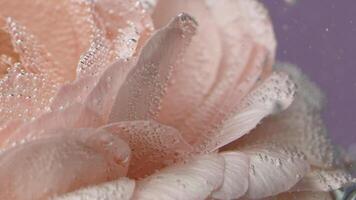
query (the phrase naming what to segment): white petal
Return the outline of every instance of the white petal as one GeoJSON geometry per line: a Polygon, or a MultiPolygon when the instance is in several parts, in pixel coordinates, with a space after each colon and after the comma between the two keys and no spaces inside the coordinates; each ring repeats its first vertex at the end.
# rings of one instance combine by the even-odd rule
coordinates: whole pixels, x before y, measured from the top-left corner
{"type": "Polygon", "coordinates": [[[172,200],[205,199],[215,190],[221,186],[223,180],[224,166],[224,160],[221,156],[215,155],[207,155],[205,156],[199,156],[194,158],[185,164],[181,164],[170,167],[163,170],[143,180],[139,184],[133,199],[148,200],[172,200]]]}
{"type": "Polygon", "coordinates": [[[351,174],[350,174],[343,170],[325,170],[315,169],[304,177],[303,178],[293,189],[295,191],[329,191],[338,189],[352,182],[352,181],[356,182],[355,178],[353,181],[351,174]]]}
{"type": "Polygon", "coordinates": [[[283,112],[265,119],[261,125],[260,125],[248,135],[235,143],[234,146],[247,146],[252,144],[265,143],[278,143],[297,148],[306,155],[308,160],[312,165],[324,168],[328,168],[338,163],[335,149],[331,143],[324,125],[320,114],[321,108],[322,95],[315,85],[308,81],[306,77],[302,75],[299,70],[292,66],[287,65],[283,65],[278,67],[279,70],[284,71],[291,75],[291,79],[297,84],[298,90],[296,93],[295,99],[289,108],[283,112]]]}
{"type": "Polygon", "coordinates": [[[249,158],[245,154],[238,152],[224,152],[219,154],[224,157],[225,161],[224,181],[221,187],[211,195],[215,199],[237,199],[244,195],[247,191],[249,183],[249,158]]]}
{"type": "Polygon", "coordinates": [[[280,195],[268,198],[262,199],[265,200],[334,200],[334,199],[330,193],[326,192],[289,192],[281,194],[280,195]]]}
{"type": "Polygon", "coordinates": [[[289,149],[271,145],[267,146],[256,146],[242,151],[250,157],[250,169],[249,188],[247,193],[247,197],[255,199],[271,196],[284,192],[290,189],[303,177],[310,171],[310,167],[306,160],[304,155],[293,149],[289,149]]]}
{"type": "Polygon", "coordinates": [[[130,200],[132,195],[135,188],[135,181],[125,178],[124,178],[119,179],[119,180],[98,185],[78,190],[58,197],[53,198],[52,200],[130,200]]]}
{"type": "Polygon", "coordinates": [[[246,134],[251,130],[265,117],[285,109],[292,103],[295,91],[295,85],[285,73],[273,73],[267,80],[248,95],[237,110],[235,115],[225,122],[221,131],[213,137],[209,138],[208,144],[213,146],[203,148],[213,148],[209,150],[215,150],[236,140],[246,134]]]}

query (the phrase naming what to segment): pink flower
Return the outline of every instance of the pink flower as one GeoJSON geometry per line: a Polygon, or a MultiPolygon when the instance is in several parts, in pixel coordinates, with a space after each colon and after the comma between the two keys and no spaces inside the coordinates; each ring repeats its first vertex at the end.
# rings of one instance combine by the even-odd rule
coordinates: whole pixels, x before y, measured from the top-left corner
{"type": "Polygon", "coordinates": [[[142,4],[135,0],[35,0],[0,0],[0,75],[0,199],[17,200],[54,199],[58,200],[131,199],[292,199],[331,199],[330,191],[339,188],[352,181],[341,160],[336,156],[320,117],[322,96],[317,88],[292,66],[274,63],[275,39],[267,11],[256,0],[161,0],[157,2],[142,4]],[[296,84],[300,88],[296,94],[296,84]]]}

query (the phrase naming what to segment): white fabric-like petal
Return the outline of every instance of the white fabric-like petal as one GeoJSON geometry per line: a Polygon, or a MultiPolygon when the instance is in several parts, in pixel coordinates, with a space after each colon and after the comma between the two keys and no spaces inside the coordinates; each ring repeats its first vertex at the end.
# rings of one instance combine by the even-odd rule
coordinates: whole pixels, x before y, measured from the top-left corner
{"type": "Polygon", "coordinates": [[[303,177],[310,171],[310,167],[303,154],[293,149],[283,148],[271,145],[264,146],[257,146],[242,150],[242,152],[247,154],[250,158],[250,167],[249,188],[246,195],[248,198],[257,199],[272,196],[289,190],[303,177]]]}
{"type": "Polygon", "coordinates": [[[278,143],[287,146],[295,147],[306,155],[309,162],[316,167],[329,168],[338,163],[335,149],[331,142],[321,118],[320,112],[322,108],[322,95],[316,86],[310,82],[307,78],[303,76],[299,70],[292,66],[288,65],[283,65],[278,67],[278,70],[284,71],[290,75],[292,80],[297,83],[298,89],[296,93],[295,99],[289,108],[283,112],[265,119],[258,127],[245,137],[240,139],[230,146],[247,146],[262,143],[278,143]]]}
{"type": "Polygon", "coordinates": [[[119,180],[98,185],[78,190],[58,197],[53,198],[52,200],[130,200],[134,191],[135,187],[135,181],[125,178],[124,178],[119,179],[119,180]]]}
{"type": "Polygon", "coordinates": [[[242,153],[238,152],[224,152],[220,154],[225,160],[224,182],[220,188],[211,195],[215,199],[220,199],[224,200],[231,199],[237,199],[243,196],[247,191],[249,184],[249,160],[248,156],[242,153]]]}
{"type": "Polygon", "coordinates": [[[290,105],[293,100],[295,89],[295,85],[285,73],[273,73],[267,80],[248,95],[243,101],[237,110],[235,115],[225,122],[220,132],[208,139],[210,140],[207,144],[213,146],[203,147],[212,151],[217,149],[236,140],[246,134],[258,124],[265,117],[285,109],[290,105]]]}
{"type": "Polygon", "coordinates": [[[295,186],[293,188],[294,191],[330,191],[338,189],[352,182],[356,182],[356,179],[353,180],[351,174],[350,174],[345,171],[340,169],[338,170],[325,170],[315,169],[310,173],[308,174],[295,186]]]}
{"type": "Polygon", "coordinates": [[[224,165],[224,158],[218,155],[206,155],[196,157],[186,163],[173,166],[165,169],[139,182],[137,189],[134,195],[134,199],[143,200],[171,200],[206,199],[212,192],[220,187],[223,181],[224,165]]]}
{"type": "Polygon", "coordinates": [[[274,197],[267,198],[261,199],[264,200],[334,200],[334,199],[330,193],[326,192],[287,192],[274,197]]]}

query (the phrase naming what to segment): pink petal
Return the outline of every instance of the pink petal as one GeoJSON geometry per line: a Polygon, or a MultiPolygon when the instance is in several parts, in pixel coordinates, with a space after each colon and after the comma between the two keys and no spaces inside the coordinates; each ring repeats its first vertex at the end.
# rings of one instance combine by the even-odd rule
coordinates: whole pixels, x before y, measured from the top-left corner
{"type": "Polygon", "coordinates": [[[352,179],[352,175],[345,171],[340,169],[336,170],[325,170],[315,169],[304,177],[303,178],[294,188],[293,186],[293,191],[330,191],[339,189],[344,186],[351,183],[352,182],[356,182],[356,179],[352,179]]]}
{"type": "Polygon", "coordinates": [[[140,181],[134,195],[134,199],[138,199],[142,200],[149,199],[161,200],[172,199],[178,200],[197,199],[206,199],[212,192],[220,187],[223,181],[224,165],[224,159],[217,155],[208,155],[204,156],[199,156],[194,158],[185,164],[174,165],[140,181]]]}
{"type": "Polygon", "coordinates": [[[135,181],[126,178],[122,178],[115,181],[101,184],[99,185],[93,186],[75,191],[55,198],[52,199],[54,200],[100,200],[131,200],[131,198],[135,188],[135,181]]]}
{"type": "Polygon", "coordinates": [[[167,93],[162,100],[162,109],[158,117],[160,122],[178,127],[187,115],[188,117],[194,109],[201,104],[204,98],[208,93],[214,82],[218,72],[222,53],[219,33],[216,24],[211,18],[211,14],[205,5],[204,0],[185,1],[177,0],[165,1],[167,0],[159,0],[156,6],[153,15],[154,22],[156,28],[161,28],[167,24],[169,20],[180,13],[188,13],[193,16],[199,25],[196,34],[192,39],[191,43],[182,56],[181,62],[175,67],[171,80],[168,85],[167,93]]]}
{"type": "MultiPolygon", "coordinates": [[[[5,56],[12,60],[12,62],[16,62],[19,61],[19,55],[15,52],[13,47],[12,45],[11,36],[6,29],[6,20],[0,17],[0,55],[3,55],[0,57],[5,57],[5,56]]],[[[0,72],[0,77],[7,73],[7,68],[8,66],[2,64],[6,64],[0,62],[1,71],[0,72]]]]}
{"type": "Polygon", "coordinates": [[[242,150],[242,152],[247,154],[250,157],[249,188],[246,194],[248,198],[257,199],[275,195],[289,190],[290,189],[309,172],[310,167],[303,154],[293,149],[283,148],[271,145],[257,146],[242,150]]]}
{"type": "Polygon", "coordinates": [[[59,66],[64,66],[71,78],[74,78],[76,64],[81,52],[89,46],[89,38],[90,40],[92,22],[88,13],[88,4],[83,1],[70,0],[60,1],[37,0],[35,3],[31,0],[18,0],[10,1],[2,0],[0,3],[0,13],[5,16],[9,16],[18,21],[26,27],[46,46],[55,59],[59,62],[59,66]],[[83,20],[84,17],[88,20],[83,20]]]}
{"type": "Polygon", "coordinates": [[[69,128],[94,128],[98,127],[103,124],[103,120],[94,112],[86,107],[80,104],[75,104],[64,109],[59,110],[47,113],[41,116],[35,120],[24,124],[15,130],[5,138],[1,142],[3,146],[13,145],[21,141],[23,141],[38,137],[38,136],[44,134],[48,130],[60,129],[69,128]]]}
{"type": "Polygon", "coordinates": [[[229,37],[222,37],[226,43],[230,45],[230,49],[231,55],[227,55],[230,57],[234,54],[232,52],[236,53],[241,52],[242,45],[237,42],[238,41],[242,42],[244,37],[248,37],[253,39],[253,41],[265,47],[269,50],[270,56],[270,61],[274,62],[273,61],[276,48],[276,42],[272,24],[269,16],[267,11],[262,4],[256,0],[244,1],[246,0],[206,0],[209,7],[212,12],[217,23],[221,28],[222,34],[229,37]],[[234,45],[231,41],[236,41],[234,45]]]}
{"type": "Polygon", "coordinates": [[[131,71],[116,97],[116,101],[114,105],[113,110],[110,116],[110,122],[115,122],[127,120],[132,120],[154,118],[157,114],[160,108],[160,100],[165,91],[171,73],[179,60],[180,56],[184,51],[194,34],[196,29],[196,25],[192,18],[187,15],[183,14],[178,16],[166,27],[159,31],[151,38],[143,49],[137,64],[131,71]]]}
{"type": "Polygon", "coordinates": [[[295,92],[295,86],[286,74],[276,72],[269,77],[259,86],[252,91],[249,95],[245,97],[235,112],[236,114],[226,121],[225,121],[221,130],[220,130],[202,144],[203,150],[213,151],[240,138],[257,126],[264,117],[281,111],[287,108],[292,103],[295,92]]]}
{"type": "Polygon", "coordinates": [[[192,152],[192,147],[185,142],[178,131],[173,128],[150,121],[134,121],[130,122],[121,122],[109,125],[103,128],[106,130],[117,135],[129,144],[130,148],[132,151],[132,158],[129,169],[128,176],[134,178],[141,178],[151,174],[157,170],[182,160],[185,157],[192,152]]]}
{"type": "Polygon", "coordinates": [[[152,24],[150,16],[145,11],[139,1],[133,0],[114,0],[116,1],[108,0],[102,0],[97,2],[95,6],[95,10],[104,25],[106,34],[109,39],[113,39],[117,37],[120,31],[120,29],[125,28],[129,26],[134,26],[138,33],[145,35],[147,35],[142,37],[147,37],[150,33],[152,29],[152,24]]]}
{"type": "Polygon", "coordinates": [[[10,199],[14,200],[31,199],[46,199],[53,195],[66,193],[87,185],[96,184],[114,179],[125,175],[128,165],[130,151],[127,145],[120,139],[106,132],[96,132],[89,129],[72,131],[68,130],[57,130],[59,135],[40,139],[19,145],[4,152],[0,157],[0,199],[10,199]]]}
{"type": "Polygon", "coordinates": [[[7,18],[7,28],[11,36],[12,43],[15,50],[19,55],[21,63],[26,71],[34,73],[39,73],[43,74],[55,83],[63,83],[69,75],[67,75],[68,71],[63,68],[63,67],[58,65],[50,55],[47,50],[38,42],[36,37],[30,33],[28,33],[27,29],[19,24],[11,18],[7,18]]]}
{"type": "Polygon", "coordinates": [[[196,143],[194,136],[210,138],[211,130],[220,125],[241,102],[242,98],[262,79],[270,73],[275,49],[275,42],[271,24],[267,13],[261,5],[255,1],[232,1],[224,0],[222,1],[208,1],[209,7],[213,15],[212,16],[220,29],[220,33],[223,49],[219,72],[216,77],[214,85],[210,90],[210,94],[206,96],[203,103],[192,112],[193,114],[188,117],[179,128],[186,136],[189,142],[196,143]]]}
{"type": "Polygon", "coordinates": [[[211,195],[215,199],[237,199],[243,196],[247,192],[249,184],[249,158],[245,154],[238,152],[224,152],[219,154],[224,157],[225,161],[224,181],[221,187],[211,195]]]}

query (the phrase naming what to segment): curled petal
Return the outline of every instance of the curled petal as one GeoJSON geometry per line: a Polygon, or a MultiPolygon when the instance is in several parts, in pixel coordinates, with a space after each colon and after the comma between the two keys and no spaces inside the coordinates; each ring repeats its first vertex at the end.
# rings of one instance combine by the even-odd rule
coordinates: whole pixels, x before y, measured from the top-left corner
{"type": "Polygon", "coordinates": [[[212,192],[220,187],[223,181],[224,165],[224,160],[221,156],[215,155],[207,155],[203,156],[199,156],[184,164],[174,165],[146,178],[138,183],[137,189],[134,195],[134,199],[140,199],[144,200],[148,199],[163,200],[172,199],[176,200],[197,199],[206,199],[212,192]]]}
{"type": "Polygon", "coordinates": [[[182,56],[182,60],[178,63],[174,70],[170,81],[167,88],[167,92],[162,101],[162,108],[157,119],[162,123],[177,127],[179,127],[186,116],[190,115],[195,108],[201,104],[204,98],[209,92],[214,83],[219,69],[222,51],[221,43],[218,28],[205,4],[204,0],[185,1],[177,0],[166,1],[166,0],[158,1],[153,13],[153,19],[156,28],[162,27],[169,22],[171,18],[183,12],[187,13],[193,17],[199,25],[197,29],[196,33],[191,42],[182,56]]]}
{"type": "Polygon", "coordinates": [[[103,128],[106,130],[117,135],[129,144],[132,154],[128,176],[134,178],[140,178],[149,175],[162,168],[182,160],[192,152],[192,147],[185,142],[178,131],[173,128],[156,123],[152,121],[133,121],[131,122],[121,122],[109,125],[103,128]]]}
{"type": "Polygon", "coordinates": [[[130,152],[128,146],[119,138],[106,132],[96,132],[90,129],[73,131],[69,130],[58,130],[57,136],[48,137],[39,139],[22,144],[9,149],[0,155],[0,199],[7,199],[17,200],[28,199],[46,199],[51,196],[57,194],[62,194],[92,184],[96,184],[114,179],[125,175],[127,170],[130,152]]]}
{"type": "Polygon", "coordinates": [[[306,155],[308,160],[312,165],[323,168],[329,168],[336,165],[338,161],[335,149],[331,142],[321,118],[320,112],[322,108],[322,95],[316,86],[300,73],[301,72],[294,67],[289,65],[280,65],[277,69],[289,74],[298,87],[298,91],[296,92],[295,99],[289,108],[285,111],[265,119],[262,124],[245,137],[235,143],[234,146],[247,146],[252,144],[265,143],[269,143],[273,142],[297,148],[306,155]]]}
{"type": "Polygon", "coordinates": [[[244,98],[243,102],[240,104],[235,113],[231,118],[225,121],[221,129],[205,142],[202,145],[203,150],[207,150],[212,151],[217,149],[236,140],[246,134],[251,130],[256,127],[259,122],[266,116],[279,112],[287,108],[293,100],[296,88],[294,84],[286,74],[278,72],[276,72],[269,77],[258,87],[253,90],[248,96],[244,98]]]}
{"type": "Polygon", "coordinates": [[[249,184],[249,160],[248,156],[242,153],[238,152],[224,152],[219,154],[225,159],[225,163],[224,180],[222,185],[217,191],[213,192],[212,197],[215,199],[237,199],[243,196],[247,192],[249,184]]]}
{"type": "Polygon", "coordinates": [[[136,66],[132,69],[118,93],[109,121],[114,122],[129,120],[141,120],[151,118],[155,118],[160,108],[161,98],[164,93],[167,86],[167,82],[171,75],[172,71],[175,67],[181,56],[194,34],[197,26],[193,19],[189,16],[185,14],[181,14],[171,21],[171,23],[156,33],[148,42],[143,49],[136,66]]]}
{"type": "Polygon", "coordinates": [[[338,170],[325,170],[315,169],[304,177],[303,178],[293,189],[295,191],[329,191],[336,190],[352,182],[356,182],[355,178],[353,181],[351,174],[345,171],[340,169],[338,170]]]}
{"type": "Polygon", "coordinates": [[[125,178],[118,179],[120,180],[101,184],[78,190],[58,197],[51,199],[54,200],[105,200],[103,199],[110,200],[130,200],[134,191],[135,187],[135,181],[125,178]]]}
{"type": "Polygon", "coordinates": [[[289,190],[305,176],[310,171],[310,167],[303,154],[293,149],[283,148],[276,146],[268,145],[270,146],[259,146],[251,147],[241,151],[250,157],[249,186],[246,196],[249,198],[256,199],[272,196],[289,190]]]}

